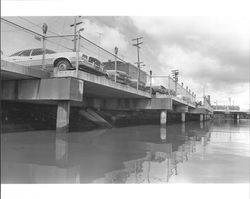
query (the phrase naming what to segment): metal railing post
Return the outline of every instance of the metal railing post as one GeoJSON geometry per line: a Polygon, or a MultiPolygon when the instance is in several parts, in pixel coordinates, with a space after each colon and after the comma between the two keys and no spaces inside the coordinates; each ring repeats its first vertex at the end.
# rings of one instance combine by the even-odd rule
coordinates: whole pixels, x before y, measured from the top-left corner
{"type": "Polygon", "coordinates": [[[169,91],[171,90],[170,85],[170,74],[168,77],[168,84],[169,94],[169,96],[171,92],[169,91]]]}
{"type": "Polygon", "coordinates": [[[45,70],[46,70],[45,57],[46,59],[45,55],[46,47],[46,37],[44,33],[44,36],[42,38],[42,48],[43,52],[42,57],[42,69],[45,70]]]}
{"type": "Polygon", "coordinates": [[[80,31],[78,31],[77,38],[77,42],[79,43],[77,43],[76,58],[77,58],[76,61],[76,75],[78,78],[79,64],[79,59],[80,45],[80,31]]]}
{"type": "Polygon", "coordinates": [[[45,22],[42,26],[43,35],[42,38],[42,47],[43,51],[42,60],[42,69],[45,70],[46,70],[45,56],[46,52],[46,34],[48,30],[48,26],[45,22]]]}
{"type": "Polygon", "coordinates": [[[152,70],[150,70],[150,95],[152,95],[152,70]]]}
{"type": "Polygon", "coordinates": [[[117,59],[118,47],[115,46],[114,50],[115,54],[115,82],[117,82],[117,59]]]}
{"type": "Polygon", "coordinates": [[[115,54],[115,82],[117,82],[117,56],[115,54]]]}

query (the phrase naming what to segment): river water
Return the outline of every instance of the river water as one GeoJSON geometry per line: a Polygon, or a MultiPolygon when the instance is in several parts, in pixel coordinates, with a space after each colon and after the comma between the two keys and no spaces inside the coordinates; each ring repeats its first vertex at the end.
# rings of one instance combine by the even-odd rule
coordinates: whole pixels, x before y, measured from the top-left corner
{"type": "Polygon", "coordinates": [[[184,124],[174,124],[165,126],[153,125],[148,125],[107,129],[96,130],[85,132],[74,132],[66,134],[53,131],[41,131],[10,133],[1,134],[2,167],[1,176],[2,183],[180,183],[249,183],[249,120],[242,120],[238,121],[228,120],[217,120],[212,122],[188,122],[184,124]]]}

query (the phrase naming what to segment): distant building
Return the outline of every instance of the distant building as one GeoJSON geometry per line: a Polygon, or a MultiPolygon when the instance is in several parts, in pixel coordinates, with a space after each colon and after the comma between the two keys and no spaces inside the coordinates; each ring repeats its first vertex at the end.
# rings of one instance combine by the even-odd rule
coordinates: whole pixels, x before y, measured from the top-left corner
{"type": "Polygon", "coordinates": [[[229,110],[240,111],[240,107],[239,106],[235,106],[231,105],[232,106],[226,105],[212,105],[212,108],[216,110],[229,110]]]}
{"type": "MultiPolygon", "coordinates": [[[[138,70],[136,66],[130,63],[126,62],[117,61],[117,70],[123,71],[127,73],[131,78],[133,80],[137,80],[137,74],[138,70]]],[[[114,70],[115,68],[115,61],[109,61],[107,62],[103,62],[104,68],[106,70],[114,70]]],[[[147,81],[147,75],[145,71],[140,70],[140,83],[146,85],[147,81]]]]}

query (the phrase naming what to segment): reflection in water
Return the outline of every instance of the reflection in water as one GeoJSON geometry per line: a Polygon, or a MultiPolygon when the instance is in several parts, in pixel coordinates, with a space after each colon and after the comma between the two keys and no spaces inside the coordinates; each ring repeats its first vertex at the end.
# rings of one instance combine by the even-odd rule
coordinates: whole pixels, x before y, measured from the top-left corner
{"type": "MultiPolygon", "coordinates": [[[[163,183],[182,176],[184,172],[182,167],[191,164],[199,159],[200,161],[195,164],[199,168],[204,168],[207,164],[208,158],[211,151],[215,153],[213,157],[222,153],[223,157],[228,158],[224,155],[225,151],[218,151],[218,146],[211,148],[214,143],[234,143],[234,147],[238,140],[242,150],[242,141],[249,145],[246,141],[248,134],[244,133],[249,126],[245,123],[235,123],[222,121],[213,123],[207,122],[202,123],[198,122],[194,122],[162,126],[154,126],[152,125],[98,130],[81,133],[64,133],[48,131],[2,134],[2,182],[5,183],[163,183]]],[[[206,170],[206,173],[201,174],[205,179],[209,177],[206,170]]],[[[227,154],[230,153],[230,149],[226,149],[227,154]]],[[[231,151],[235,154],[240,151],[231,151]]],[[[240,155],[245,154],[241,151],[240,155]]],[[[189,173],[195,176],[191,171],[189,173]]],[[[213,168],[209,172],[213,172],[213,168]]]]}
{"type": "Polygon", "coordinates": [[[203,129],[204,123],[203,125],[203,121],[201,122],[200,123],[200,128],[203,129]]]}
{"type": "Polygon", "coordinates": [[[57,131],[56,135],[55,148],[55,160],[57,164],[58,167],[62,166],[63,168],[63,165],[67,165],[68,161],[68,144],[69,146],[68,138],[68,134],[64,133],[58,133],[57,131]]]}
{"type": "Polygon", "coordinates": [[[162,142],[166,142],[167,132],[166,127],[162,125],[160,128],[160,137],[162,141],[162,142]]]}

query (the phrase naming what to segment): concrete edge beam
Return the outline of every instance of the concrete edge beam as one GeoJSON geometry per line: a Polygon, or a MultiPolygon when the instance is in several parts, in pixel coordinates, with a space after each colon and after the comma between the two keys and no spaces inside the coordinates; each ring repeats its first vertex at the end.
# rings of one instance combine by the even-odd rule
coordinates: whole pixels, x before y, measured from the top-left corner
{"type": "Polygon", "coordinates": [[[2,96],[2,100],[33,100],[37,101],[42,100],[63,100],[82,101],[83,97],[84,82],[80,80],[73,78],[51,78],[49,79],[41,79],[19,80],[14,80],[2,81],[1,88],[2,96]]]}

